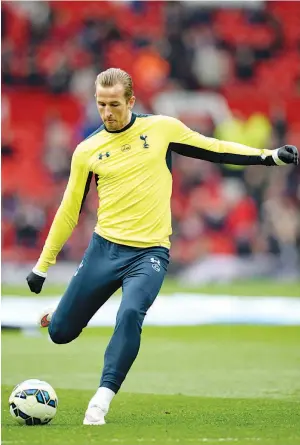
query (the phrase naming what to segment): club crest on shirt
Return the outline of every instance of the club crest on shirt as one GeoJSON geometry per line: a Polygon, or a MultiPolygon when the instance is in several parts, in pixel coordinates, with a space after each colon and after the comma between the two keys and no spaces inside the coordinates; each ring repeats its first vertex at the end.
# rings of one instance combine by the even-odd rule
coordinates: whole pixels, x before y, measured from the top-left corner
{"type": "Polygon", "coordinates": [[[143,148],[144,148],[146,149],[150,147],[148,143],[147,144],[147,140],[148,136],[146,135],[140,135],[140,138],[143,142],[144,140],[143,148]]]}
{"type": "Polygon", "coordinates": [[[101,153],[98,155],[98,159],[101,160],[104,158],[106,158],[110,157],[110,152],[105,152],[107,153],[101,153]]]}

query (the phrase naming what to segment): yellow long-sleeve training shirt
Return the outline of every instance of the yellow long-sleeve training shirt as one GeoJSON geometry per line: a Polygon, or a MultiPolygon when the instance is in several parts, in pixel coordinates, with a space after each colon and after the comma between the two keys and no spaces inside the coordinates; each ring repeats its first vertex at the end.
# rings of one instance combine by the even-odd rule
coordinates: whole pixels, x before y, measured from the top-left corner
{"type": "Polygon", "coordinates": [[[172,151],[191,157],[219,163],[250,165],[257,164],[274,165],[270,150],[261,150],[234,143],[208,138],[190,129],[177,119],[159,115],[142,115],[132,114],[130,123],[120,131],[110,132],[102,125],[96,132],[77,146],[72,158],[70,177],[60,206],[56,214],[40,257],[36,266],[37,270],[44,273],[56,262],[56,257],[71,234],[78,221],[79,215],[93,175],[95,175],[99,198],[98,217],[95,232],[106,239],[119,244],[138,247],[163,246],[169,248],[170,244],[169,237],[172,232],[170,202],[172,190],[171,159],[172,151]]]}

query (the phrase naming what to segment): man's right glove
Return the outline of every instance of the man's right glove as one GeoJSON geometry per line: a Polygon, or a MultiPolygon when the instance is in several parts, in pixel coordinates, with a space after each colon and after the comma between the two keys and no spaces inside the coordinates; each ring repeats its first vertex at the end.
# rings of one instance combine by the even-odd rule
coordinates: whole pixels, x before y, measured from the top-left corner
{"type": "Polygon", "coordinates": [[[43,273],[33,269],[26,278],[29,287],[31,291],[37,294],[41,292],[43,285],[47,275],[46,273],[43,273]]]}
{"type": "Polygon", "coordinates": [[[273,160],[276,165],[282,165],[291,164],[298,165],[299,161],[299,155],[298,151],[296,147],[292,145],[283,145],[285,146],[279,148],[275,150],[273,150],[272,156],[273,160]]]}

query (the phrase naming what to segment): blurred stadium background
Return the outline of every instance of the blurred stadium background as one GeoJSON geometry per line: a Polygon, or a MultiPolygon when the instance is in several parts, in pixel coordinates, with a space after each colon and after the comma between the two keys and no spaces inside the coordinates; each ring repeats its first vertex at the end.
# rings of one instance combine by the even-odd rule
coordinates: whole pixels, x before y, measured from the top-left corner
{"type": "MultiPolygon", "coordinates": [[[[97,73],[110,66],[122,67],[133,76],[137,101],[136,112],[168,114],[177,117],[201,133],[258,147],[273,148],[288,143],[300,146],[300,2],[235,1],[150,2],[146,1],[90,2],[5,1],[1,3],[2,45],[2,295],[2,327],[23,327],[2,330],[2,436],[5,443],[21,443],[31,445],[50,442],[54,445],[99,443],[99,431],[86,431],[81,426],[84,410],[98,383],[102,356],[110,337],[119,297],[110,299],[91,324],[109,326],[90,328],[75,342],[60,347],[46,340],[48,332],[32,330],[38,312],[58,299],[79,262],[88,243],[96,221],[97,196],[95,190],[90,191],[78,225],[49,274],[42,294],[37,299],[25,286],[25,277],[37,260],[66,185],[72,153],[78,143],[100,125],[94,99],[94,84],[97,73]],[[57,390],[61,405],[51,428],[15,429],[6,404],[15,383],[32,377],[48,380],[57,390]]],[[[172,444],[221,443],[292,445],[299,443],[299,384],[300,298],[300,286],[300,168],[231,167],[174,156],[172,263],[160,296],[150,310],[145,323],[164,326],[145,326],[141,351],[108,417],[108,429],[101,430],[101,443],[130,445],[140,443],[172,444]]]]}
{"type": "MultiPolygon", "coordinates": [[[[116,2],[15,1],[2,3],[2,284],[7,285],[23,284],[25,274],[38,257],[67,182],[71,157],[76,144],[98,127],[100,123],[94,100],[94,85],[96,74],[110,66],[122,67],[133,76],[135,93],[138,99],[136,112],[169,114],[178,117],[191,127],[205,135],[239,142],[257,147],[272,148],[288,143],[300,146],[300,4],[296,2],[202,2],[120,1],[116,2]]],[[[299,282],[300,270],[299,254],[300,238],[300,169],[292,167],[280,168],[253,167],[239,168],[174,156],[173,224],[170,275],[192,285],[265,277],[299,282]]],[[[78,226],[59,256],[59,263],[48,276],[51,283],[66,283],[86,248],[95,224],[97,201],[96,190],[91,190],[78,226]]]]}

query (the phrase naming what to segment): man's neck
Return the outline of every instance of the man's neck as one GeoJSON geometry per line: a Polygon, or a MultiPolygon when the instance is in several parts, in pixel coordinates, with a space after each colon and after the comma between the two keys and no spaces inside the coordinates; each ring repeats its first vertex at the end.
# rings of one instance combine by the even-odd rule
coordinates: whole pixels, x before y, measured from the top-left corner
{"type": "Polygon", "coordinates": [[[132,113],[133,112],[129,111],[126,122],[125,123],[122,127],[123,128],[119,128],[121,129],[125,128],[130,122],[132,117],[132,113]]]}
{"type": "Polygon", "coordinates": [[[107,131],[111,133],[117,133],[121,132],[127,128],[125,127],[129,127],[132,125],[130,125],[134,117],[132,112],[130,111],[128,114],[127,118],[124,124],[119,128],[114,130],[110,130],[106,128],[106,126],[105,125],[106,131],[107,131]]]}

